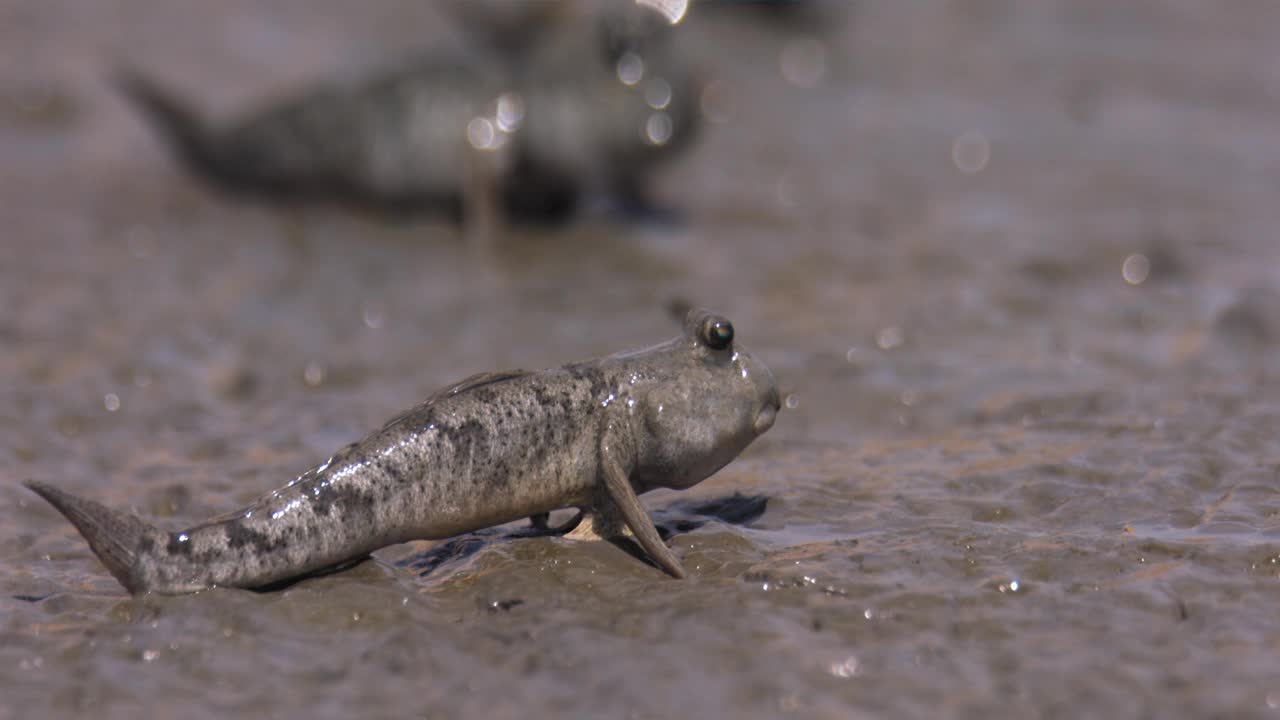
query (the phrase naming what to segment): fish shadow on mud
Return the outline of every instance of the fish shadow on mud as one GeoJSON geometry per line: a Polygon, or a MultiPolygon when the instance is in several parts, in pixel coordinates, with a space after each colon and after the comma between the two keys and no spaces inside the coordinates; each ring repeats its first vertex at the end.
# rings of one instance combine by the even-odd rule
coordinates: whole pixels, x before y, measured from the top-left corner
{"type": "MultiPolygon", "coordinates": [[[[747,525],[761,517],[766,511],[769,497],[765,495],[746,495],[735,493],[728,496],[707,500],[687,500],[677,501],[651,514],[663,542],[678,534],[690,532],[715,521],[733,525],[747,525]]],[[[419,577],[427,577],[446,565],[471,557],[493,543],[566,534],[570,528],[558,531],[543,531],[531,526],[514,529],[492,528],[470,533],[444,541],[421,553],[396,562],[395,567],[419,577]]],[[[370,560],[366,555],[320,571],[245,590],[258,593],[273,593],[287,589],[303,581],[347,571],[370,560]]],[[[637,559],[657,568],[634,540],[624,537],[609,539],[612,544],[637,559]]],[[[24,602],[38,603],[66,592],[53,592],[40,594],[18,594],[11,596],[24,602]]],[[[98,595],[98,593],[71,593],[78,595],[98,595]]],[[[102,597],[116,597],[113,593],[102,597]]]]}
{"type": "MultiPolygon", "coordinates": [[[[766,511],[769,497],[765,495],[746,495],[735,493],[728,496],[707,500],[691,500],[677,501],[662,509],[651,513],[660,536],[665,542],[675,535],[690,532],[715,521],[733,525],[746,525],[760,518],[766,511]]],[[[397,562],[396,567],[419,577],[426,577],[447,565],[471,557],[492,543],[560,535],[565,532],[545,532],[532,527],[513,529],[494,528],[474,532],[445,541],[423,552],[397,562]]],[[[634,540],[627,538],[615,538],[608,541],[630,555],[652,566],[657,567],[634,540]]]]}

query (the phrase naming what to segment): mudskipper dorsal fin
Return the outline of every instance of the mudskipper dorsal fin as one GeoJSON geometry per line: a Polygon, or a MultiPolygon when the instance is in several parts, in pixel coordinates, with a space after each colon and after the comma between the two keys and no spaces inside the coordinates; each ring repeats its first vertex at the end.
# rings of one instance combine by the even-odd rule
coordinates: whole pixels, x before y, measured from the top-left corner
{"type": "Polygon", "coordinates": [[[429,404],[450,396],[457,395],[480,387],[531,374],[531,371],[518,369],[506,371],[478,373],[439,390],[428,397],[424,404],[429,404]]]}
{"type": "Polygon", "coordinates": [[[134,569],[140,542],[145,534],[153,528],[134,516],[107,507],[96,502],[80,498],[47,484],[27,479],[23,484],[46,500],[68,519],[85,538],[93,551],[117,580],[133,594],[146,589],[139,586],[134,576],[134,569]]]}
{"type": "Polygon", "coordinates": [[[440,389],[430,395],[421,403],[412,409],[394,417],[384,424],[383,429],[389,428],[416,413],[445,398],[460,394],[476,388],[531,374],[532,371],[518,369],[506,371],[478,373],[440,389]]]}

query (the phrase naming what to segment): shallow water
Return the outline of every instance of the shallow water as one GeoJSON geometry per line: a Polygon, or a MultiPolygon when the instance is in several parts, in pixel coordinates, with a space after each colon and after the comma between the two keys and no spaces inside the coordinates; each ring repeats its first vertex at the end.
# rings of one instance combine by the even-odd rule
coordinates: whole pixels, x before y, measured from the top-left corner
{"type": "Polygon", "coordinates": [[[1275,192],[1280,176],[1280,6],[1094,2],[864,3],[815,30],[715,12],[688,21],[721,92],[701,144],[660,176],[658,195],[685,213],[681,224],[625,226],[595,215],[563,231],[513,229],[482,253],[442,222],[389,223],[327,209],[282,212],[214,196],[180,174],[103,77],[122,55],[206,94],[216,110],[420,43],[439,18],[421,3],[271,3],[55,2],[0,5],[0,194],[5,208],[0,293],[0,643],[0,718],[92,714],[98,718],[266,716],[581,717],[1265,717],[1280,709],[1280,259],[1275,192]],[[225,511],[285,481],[444,383],[483,369],[547,366],[662,340],[676,331],[667,309],[674,300],[709,305],[732,317],[742,341],[772,366],[789,401],[775,428],[720,474],[690,491],[645,496],[693,577],[674,583],[613,545],[521,536],[517,528],[390,548],[356,569],[266,594],[224,589],[178,598],[126,598],[69,525],[17,483],[36,477],[174,526],[225,511]]]}

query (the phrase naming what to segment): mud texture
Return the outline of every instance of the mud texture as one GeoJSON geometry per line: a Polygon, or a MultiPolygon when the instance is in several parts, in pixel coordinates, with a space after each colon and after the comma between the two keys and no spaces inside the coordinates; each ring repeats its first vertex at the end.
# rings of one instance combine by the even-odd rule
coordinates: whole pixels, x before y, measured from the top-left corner
{"type": "Polygon", "coordinates": [[[392,222],[330,208],[282,211],[216,196],[183,175],[104,79],[115,58],[156,69],[225,109],[433,42],[453,43],[431,2],[48,2],[0,4],[0,344],[0,717],[520,717],[620,718],[731,717],[1268,717],[1280,712],[1280,209],[1280,5],[1058,0],[860,3],[819,23],[718,10],[686,20],[712,79],[700,143],[655,177],[658,197],[685,211],[678,222],[625,224],[591,214],[565,229],[512,231],[479,248],[446,222],[392,222]],[[711,305],[732,318],[739,338],[776,372],[785,402],[776,427],[716,477],[689,491],[644,497],[691,577],[668,582],[612,544],[533,536],[522,526],[388,549],[366,564],[269,593],[221,589],[178,598],[127,598],[70,526],[18,483],[31,477],[177,527],[239,505],[304,470],[440,386],[478,370],[552,366],[672,334],[671,307],[711,305]]]}

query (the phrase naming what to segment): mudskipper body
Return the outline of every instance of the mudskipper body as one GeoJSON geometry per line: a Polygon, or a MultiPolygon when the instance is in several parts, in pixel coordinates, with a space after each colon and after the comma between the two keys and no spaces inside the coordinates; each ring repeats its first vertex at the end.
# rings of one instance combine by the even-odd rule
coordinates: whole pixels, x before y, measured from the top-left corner
{"type": "Polygon", "coordinates": [[[598,527],[630,530],[649,558],[673,577],[683,577],[685,570],[661,538],[636,496],[654,488],[689,488],[719,470],[772,425],[780,406],[771,371],[737,342],[730,321],[704,310],[691,310],[680,336],[655,346],[540,371],[514,371],[476,375],[444,389],[281,488],[232,513],[177,532],[164,531],[132,516],[32,480],[25,483],[75,524],[109,571],[131,592],[184,593],[217,586],[262,587],[344,565],[387,545],[417,539],[439,539],[528,517],[541,527],[552,510],[575,507],[594,516],[598,527]]]}

